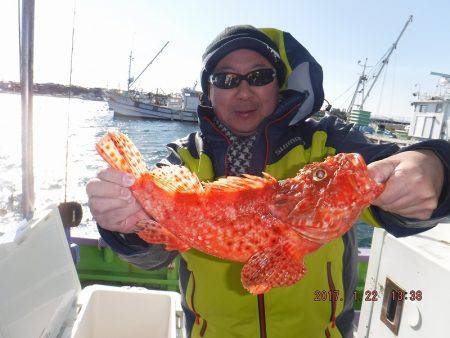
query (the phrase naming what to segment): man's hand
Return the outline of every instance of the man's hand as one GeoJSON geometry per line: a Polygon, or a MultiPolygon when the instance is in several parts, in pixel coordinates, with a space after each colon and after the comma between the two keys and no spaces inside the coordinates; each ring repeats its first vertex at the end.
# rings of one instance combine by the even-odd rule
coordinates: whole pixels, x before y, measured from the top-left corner
{"type": "Polygon", "coordinates": [[[431,150],[418,150],[414,151],[408,151],[394,155],[383,160],[377,161],[368,165],[369,175],[378,182],[384,182],[386,186],[384,191],[372,204],[386,211],[397,214],[401,216],[423,220],[429,219],[433,212],[437,207],[444,180],[444,170],[443,165],[438,157],[431,150]]]}
{"type": "Polygon", "coordinates": [[[130,175],[111,168],[98,171],[97,177],[89,181],[86,186],[86,190],[89,199],[88,202],[92,215],[101,227],[108,230],[129,233],[139,230],[136,226],[137,221],[148,218],[142,208],[132,195],[129,188],[134,182],[134,178],[130,175]]]}

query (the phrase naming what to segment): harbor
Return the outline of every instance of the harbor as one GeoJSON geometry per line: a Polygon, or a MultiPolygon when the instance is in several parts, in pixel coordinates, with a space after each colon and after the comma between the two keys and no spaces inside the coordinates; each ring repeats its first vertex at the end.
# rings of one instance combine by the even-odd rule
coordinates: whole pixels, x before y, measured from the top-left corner
{"type": "MultiPolygon", "coordinates": [[[[85,193],[85,184],[103,165],[93,146],[96,140],[107,130],[115,129],[124,131],[135,140],[151,166],[164,156],[163,148],[165,144],[197,128],[196,124],[156,119],[119,118],[110,112],[108,103],[73,99],[71,128],[77,129],[77,133],[71,133],[70,144],[77,144],[77,151],[70,154],[71,167],[69,172],[68,199],[81,202],[83,209],[83,218],[79,226],[71,228],[67,239],[70,244],[70,258],[76,262],[74,273],[85,290],[77,304],[83,309],[82,316],[66,329],[73,333],[85,330],[97,330],[97,338],[103,335],[97,327],[103,325],[93,319],[94,313],[112,297],[122,297],[121,302],[129,302],[134,292],[140,292],[140,299],[147,299],[149,303],[159,302],[160,297],[167,297],[168,302],[177,301],[174,292],[178,292],[178,260],[168,267],[155,271],[144,271],[122,261],[101,239],[97,231],[95,221],[90,214],[85,193]],[[150,291],[114,289],[114,285],[131,285],[149,290],[163,290],[166,294],[150,291]],[[98,305],[94,306],[89,299],[97,294],[98,305]],[[87,157],[91,164],[85,167],[87,157]],[[102,285],[113,285],[109,288],[102,285]]],[[[407,252],[408,242],[424,240],[423,246],[442,246],[442,255],[450,251],[442,241],[442,233],[446,231],[448,224],[440,225],[441,233],[437,232],[432,240],[428,236],[398,240],[389,235],[390,249],[386,251],[381,244],[372,245],[372,228],[362,223],[358,225],[359,259],[359,276],[355,296],[356,320],[354,324],[358,337],[365,337],[366,327],[384,331],[384,326],[368,325],[370,311],[378,314],[382,312],[379,304],[367,301],[367,290],[379,290],[384,286],[386,275],[392,274],[395,268],[389,266],[390,257],[389,250],[405,245],[405,258],[414,253],[407,252]],[[382,273],[378,274],[372,258],[378,255],[383,256],[382,273]]],[[[66,136],[64,130],[59,130],[50,140],[46,134],[46,125],[50,123],[63,124],[65,115],[59,113],[64,109],[65,99],[37,96],[35,102],[38,108],[35,113],[41,116],[40,123],[34,127],[37,145],[36,172],[36,209],[47,209],[48,204],[63,200],[64,180],[64,140],[66,136]],[[50,171],[46,165],[50,160],[55,164],[50,171]]],[[[15,188],[19,185],[17,173],[20,166],[18,155],[20,150],[2,145],[0,153],[3,160],[0,170],[5,174],[2,179],[1,200],[6,202],[1,204],[2,220],[0,226],[0,233],[10,233],[21,218],[20,202],[22,194],[15,188]]],[[[11,116],[2,115],[0,119],[8,119],[9,123],[19,128],[20,96],[0,93],[0,104],[11,111],[15,110],[15,120],[11,123],[11,116]]],[[[166,327],[165,332],[181,332],[180,327],[166,322],[167,317],[182,323],[182,313],[176,305],[158,324],[158,328],[166,327]]],[[[419,284],[406,276],[396,280],[402,287],[428,294],[432,292],[427,285],[419,284]]],[[[446,272],[439,270],[434,261],[422,263],[430,267],[429,275],[444,278],[446,272]]],[[[404,316],[413,316],[413,311],[420,311],[420,316],[427,316],[422,311],[423,306],[430,307],[429,300],[420,303],[419,310],[407,306],[404,316]]],[[[13,144],[19,145],[17,129],[10,128],[7,136],[13,144]]],[[[146,325],[151,322],[143,322],[135,328],[138,337],[142,332],[138,329],[147,328],[145,332],[153,332],[146,325]]],[[[387,235],[379,230],[374,238],[376,244],[387,235]]],[[[393,138],[381,137],[380,142],[389,142],[393,138]]],[[[67,287],[78,287],[77,281],[72,281],[67,287]]],[[[113,314],[116,308],[111,306],[107,313],[113,314]]],[[[14,292],[3,285],[1,290],[14,292]]],[[[141,305],[130,303],[130,306],[145,306],[148,302],[141,305]]],[[[442,329],[435,325],[436,334],[442,329]]],[[[411,322],[417,327],[421,323],[411,322]]],[[[378,291],[380,302],[382,293],[378,291]]],[[[123,332],[118,327],[115,332],[123,332]]],[[[407,332],[404,326],[401,332],[407,332]]],[[[74,308],[68,307],[69,313],[74,308]]],[[[48,260],[44,255],[42,261],[48,260]]],[[[63,269],[71,269],[69,265],[63,269]]],[[[399,315],[389,314],[394,317],[399,315]]]]}
{"type": "Polygon", "coordinates": [[[397,120],[393,118],[383,118],[372,116],[370,111],[359,109],[352,110],[345,115],[345,121],[352,124],[361,131],[372,141],[376,143],[384,143],[393,142],[403,146],[430,139],[440,139],[448,141],[450,133],[450,74],[431,72],[430,75],[439,77],[439,89],[434,93],[423,93],[417,92],[413,93],[415,99],[411,101],[411,116],[410,121],[401,120],[397,120]]]}
{"type": "MultiPolygon", "coordinates": [[[[312,264],[305,270],[303,266],[296,282],[316,288],[315,294],[300,294],[308,312],[291,310],[289,302],[279,315],[275,310],[276,297],[293,284],[276,285],[270,293],[249,294],[246,288],[228,289],[231,264],[248,264],[248,260],[234,262],[215,256],[214,266],[222,265],[227,277],[222,286],[213,269],[205,271],[233,297],[250,298],[253,316],[226,317],[225,325],[219,330],[213,324],[218,308],[204,309],[198,295],[205,280],[194,274],[193,265],[201,263],[207,253],[200,251],[188,266],[180,248],[176,258],[163,267],[141,269],[123,259],[127,254],[115,252],[99,234],[99,226],[90,211],[86,185],[106,165],[97,152],[96,145],[107,132],[122,132],[130,137],[141,152],[149,169],[168,155],[167,144],[198,130],[197,110],[202,94],[195,85],[175,90],[140,88],[143,73],[157,60],[168,44],[168,41],[137,76],[133,75],[133,51],[144,48],[149,35],[140,43],[132,44],[125,87],[79,86],[72,83],[79,69],[72,64],[77,58],[74,9],[68,86],[43,81],[39,84],[34,83],[34,0],[22,0],[19,5],[20,82],[1,80],[0,85],[0,124],[3,128],[0,146],[0,261],[0,338],[46,337],[99,338],[125,337],[186,338],[192,336],[185,324],[194,321],[193,337],[226,337],[232,319],[244,327],[248,318],[258,323],[251,331],[255,337],[268,338],[277,337],[277,325],[290,316],[297,319],[308,313],[321,330],[318,336],[338,337],[343,324],[353,338],[380,337],[446,337],[449,296],[445,291],[450,279],[450,218],[442,218],[434,228],[402,237],[386,230],[395,222],[373,227],[359,220],[354,212],[345,234],[329,241],[321,237],[330,227],[328,218],[324,228],[317,232],[321,220],[314,217],[319,204],[299,213],[300,218],[313,209],[315,229],[288,222],[285,232],[308,243],[329,251],[321,261],[312,251],[305,257],[325,264],[312,264]],[[348,290],[343,283],[351,268],[357,270],[348,290]],[[339,318],[345,303],[352,319],[339,318]],[[190,270],[187,282],[180,272],[187,265],[190,270]],[[314,268],[321,274],[316,281],[309,279],[314,268]],[[279,318],[271,322],[265,320],[274,314],[279,318]],[[352,257],[349,266],[343,257],[352,257]],[[183,294],[183,283],[190,285],[183,294]]],[[[388,110],[376,115],[368,98],[396,49],[401,37],[413,19],[411,14],[394,42],[372,70],[366,60],[358,63],[363,69],[344,108],[335,108],[332,102],[311,117],[317,120],[331,115],[363,133],[371,143],[396,143],[401,147],[432,139],[450,140],[450,75],[432,71],[430,75],[440,80],[432,92],[416,91],[411,101],[407,119],[391,116],[388,110]]],[[[358,202],[342,202],[340,208],[331,208],[336,196],[325,207],[326,217],[336,218],[358,202]]],[[[190,169],[207,165],[209,153],[189,157],[190,169]]],[[[339,182],[343,195],[359,190],[353,181],[339,182]]],[[[313,184],[334,176],[322,169],[314,171],[313,184]]],[[[124,156],[123,146],[116,149],[107,143],[103,154],[124,156]]],[[[194,221],[189,224],[195,228],[202,215],[191,212],[194,221]]],[[[302,337],[303,327],[294,327],[293,338],[302,337]]],[[[301,251],[284,244],[282,254],[301,251]]],[[[192,75],[183,75],[182,82],[192,84],[192,75]]],[[[264,170],[274,170],[266,155],[264,170]]],[[[219,235],[229,226],[220,220],[219,235]]],[[[275,270],[282,276],[289,275],[288,269],[275,270]]],[[[271,208],[271,213],[261,218],[278,218],[271,208]]],[[[169,78],[179,72],[166,68],[169,78]]],[[[194,246],[190,246],[187,254],[197,254],[194,246]]],[[[328,193],[329,184],[316,194],[328,193]]],[[[270,261],[265,255],[260,270],[270,261]]],[[[367,168],[362,160],[361,170],[366,176],[367,168]]],[[[129,241],[124,234],[118,234],[119,240],[129,241]]],[[[240,74],[241,79],[250,84],[250,78],[240,74]]],[[[367,199],[360,211],[369,209],[367,199]]],[[[206,286],[214,297],[216,289],[206,286]]],[[[177,57],[188,52],[180,48],[177,57]]],[[[313,157],[312,145],[306,157],[313,157]]],[[[241,225],[235,215],[232,224],[241,225]]],[[[114,162],[122,164],[127,161],[123,158],[114,162]]],[[[215,297],[226,304],[229,299],[215,297]]],[[[346,172],[339,167],[335,174],[346,172]]],[[[195,183],[203,187],[196,175],[195,183]]],[[[277,224],[274,233],[281,233],[277,224]]],[[[270,149],[266,131],[266,146],[270,149]]],[[[324,160],[318,156],[313,162],[324,160]]],[[[282,264],[291,262],[281,259],[282,264]]]]}

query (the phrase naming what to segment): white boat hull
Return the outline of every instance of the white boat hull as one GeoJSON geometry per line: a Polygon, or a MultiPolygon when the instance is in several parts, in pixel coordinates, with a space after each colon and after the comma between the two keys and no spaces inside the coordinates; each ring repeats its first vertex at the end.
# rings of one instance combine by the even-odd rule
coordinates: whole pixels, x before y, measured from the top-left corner
{"type": "Polygon", "coordinates": [[[450,282],[450,223],[439,225],[432,229],[417,235],[401,238],[396,238],[382,229],[375,228],[369,264],[366,277],[364,297],[362,304],[357,336],[359,338],[373,337],[382,338],[417,338],[428,337],[439,338],[449,337],[448,329],[450,296],[448,289],[450,282]]]}
{"type": "Polygon", "coordinates": [[[156,119],[186,122],[192,122],[197,123],[197,114],[195,111],[179,110],[135,101],[128,97],[110,97],[108,100],[109,107],[115,112],[113,114],[128,117],[134,117],[156,119]]]}

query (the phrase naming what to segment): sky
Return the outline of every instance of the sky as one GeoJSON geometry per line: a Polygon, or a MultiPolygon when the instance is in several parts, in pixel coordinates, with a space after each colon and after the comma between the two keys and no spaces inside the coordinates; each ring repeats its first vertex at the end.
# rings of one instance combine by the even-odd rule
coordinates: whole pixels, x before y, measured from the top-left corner
{"type": "MultiPolygon", "coordinates": [[[[238,24],[250,24],[256,27],[273,27],[289,32],[308,49],[323,68],[325,97],[336,108],[347,108],[361,69],[357,62],[366,58],[369,66],[374,66],[392,45],[410,15],[414,16],[376,85],[365,106],[373,115],[409,119],[412,115],[412,93],[418,90],[431,93],[442,89],[437,86],[439,78],[430,74],[430,70],[450,74],[450,0],[367,0],[313,1],[297,0],[287,1],[247,0],[209,1],[145,0],[35,0],[35,32],[34,81],[38,83],[51,82],[69,84],[72,27],[74,30],[74,43],[72,84],[89,87],[126,88],[130,50],[133,50],[132,75],[137,76],[164,44],[169,41],[168,45],[136,84],[136,88],[151,91],[178,92],[184,87],[192,87],[199,78],[202,54],[210,41],[227,26],[238,24]]],[[[19,81],[18,12],[18,0],[0,0],[0,81],[19,81]]]]}

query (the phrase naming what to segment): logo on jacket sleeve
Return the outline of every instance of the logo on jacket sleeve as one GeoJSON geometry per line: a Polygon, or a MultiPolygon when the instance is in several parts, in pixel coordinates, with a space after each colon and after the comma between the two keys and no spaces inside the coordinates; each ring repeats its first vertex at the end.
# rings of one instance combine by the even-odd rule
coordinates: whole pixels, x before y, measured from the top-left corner
{"type": "Polygon", "coordinates": [[[282,145],[277,148],[276,149],[274,152],[277,156],[279,156],[286,150],[290,148],[292,148],[293,145],[300,145],[298,144],[304,145],[303,139],[300,137],[298,136],[290,139],[282,145]]]}

